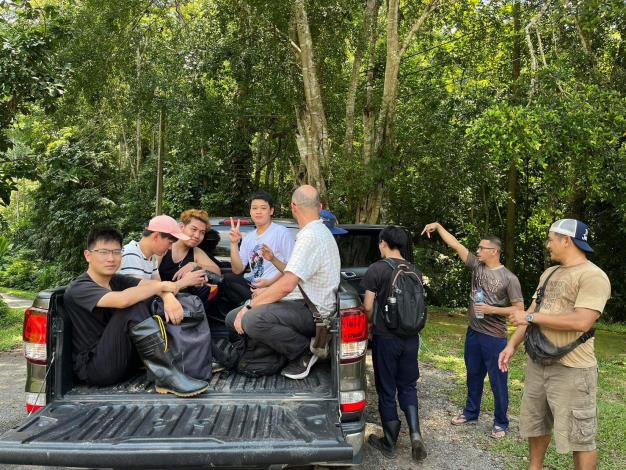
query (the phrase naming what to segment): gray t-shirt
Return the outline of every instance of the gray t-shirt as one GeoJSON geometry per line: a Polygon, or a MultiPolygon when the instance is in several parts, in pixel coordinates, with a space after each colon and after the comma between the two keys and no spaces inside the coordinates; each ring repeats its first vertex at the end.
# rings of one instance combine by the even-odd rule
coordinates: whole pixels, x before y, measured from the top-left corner
{"type": "Polygon", "coordinates": [[[493,269],[488,268],[484,263],[480,262],[474,254],[468,253],[466,264],[472,271],[472,278],[468,316],[470,328],[478,332],[497,337],[507,338],[506,317],[499,315],[486,315],[481,319],[476,318],[474,310],[474,296],[477,287],[481,287],[484,294],[484,303],[498,307],[509,307],[515,302],[523,302],[523,295],[518,278],[509,270],[503,266],[493,269]]]}

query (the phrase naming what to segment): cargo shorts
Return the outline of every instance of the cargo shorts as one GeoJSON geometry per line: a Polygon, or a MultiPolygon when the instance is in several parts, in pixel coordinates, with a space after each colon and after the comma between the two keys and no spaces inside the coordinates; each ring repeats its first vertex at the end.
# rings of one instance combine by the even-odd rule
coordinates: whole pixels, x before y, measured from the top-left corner
{"type": "Polygon", "coordinates": [[[597,380],[597,367],[583,368],[571,368],[558,363],[546,366],[535,363],[529,358],[527,362],[520,416],[520,433],[523,438],[537,437],[548,435],[554,430],[554,437],[557,453],[569,453],[575,451],[591,451],[596,449],[595,437],[597,429],[597,409],[596,402],[597,380]]]}

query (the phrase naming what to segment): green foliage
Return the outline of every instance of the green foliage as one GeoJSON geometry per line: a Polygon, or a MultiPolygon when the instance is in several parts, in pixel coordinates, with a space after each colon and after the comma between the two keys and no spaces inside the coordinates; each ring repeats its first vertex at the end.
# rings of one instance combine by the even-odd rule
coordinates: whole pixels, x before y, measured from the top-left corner
{"type": "MultiPolygon", "coordinates": [[[[512,2],[452,2],[441,6],[409,45],[400,66],[394,122],[382,158],[366,165],[362,156],[367,135],[362,113],[371,93],[370,111],[376,113],[381,104],[386,64],[386,2],[380,2],[375,51],[365,51],[357,82],[354,150],[348,157],[343,150],[347,92],[364,25],[365,2],[324,0],[306,2],[330,143],[328,159],[328,204],[342,222],[353,222],[357,209],[378,183],[383,183],[382,222],[404,224],[414,233],[419,263],[428,278],[432,303],[465,306],[469,284],[467,270],[441,242],[417,237],[426,223],[438,220],[472,250],[486,232],[505,238],[509,199],[508,171],[512,163],[516,169],[515,269],[528,300],[549,260],[543,247],[547,228],[557,217],[577,217],[590,223],[595,252],[591,259],[608,272],[614,291],[604,316],[608,320],[626,320],[626,276],[615,251],[626,243],[626,137],[626,55],[623,1],[550,2],[531,32],[532,56],[523,29],[541,12],[542,2],[520,2],[520,32],[513,31],[512,2]],[[520,39],[519,78],[513,83],[514,42],[520,39]]],[[[0,16],[0,105],[3,115],[0,134],[0,196],[6,204],[11,190],[19,188],[7,210],[0,210],[0,226],[16,250],[30,249],[27,258],[51,269],[47,279],[61,279],[85,269],[81,253],[87,231],[94,225],[114,224],[127,235],[139,232],[154,213],[160,112],[165,114],[163,211],[175,216],[189,207],[200,207],[213,215],[246,214],[248,194],[259,186],[275,194],[279,214],[289,216],[288,202],[294,186],[306,179],[295,140],[296,110],[303,104],[302,71],[293,41],[293,2],[204,0],[148,2],[141,0],[88,1],[80,2],[11,2],[7,15],[0,16]]],[[[400,40],[421,14],[424,2],[401,2],[400,40]]]]}
{"type": "Polygon", "coordinates": [[[1,264],[3,258],[7,255],[7,253],[11,250],[12,246],[9,240],[6,236],[0,235],[0,262],[1,264]]]}
{"type": "Polygon", "coordinates": [[[2,298],[0,298],[0,321],[7,316],[9,312],[9,308],[2,298]]]}
{"type": "Polygon", "coordinates": [[[9,308],[4,301],[0,298],[0,351],[5,351],[14,349],[21,344],[22,338],[23,310],[9,308]]]}

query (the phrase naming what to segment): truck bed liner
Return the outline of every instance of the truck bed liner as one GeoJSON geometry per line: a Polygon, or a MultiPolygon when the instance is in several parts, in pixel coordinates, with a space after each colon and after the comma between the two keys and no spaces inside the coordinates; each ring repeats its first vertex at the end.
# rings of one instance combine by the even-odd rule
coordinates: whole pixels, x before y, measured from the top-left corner
{"type": "MultiPolygon", "coordinates": [[[[229,371],[213,374],[209,382],[209,390],[202,396],[214,394],[242,395],[249,394],[257,395],[296,394],[308,394],[325,397],[331,394],[331,382],[330,363],[317,363],[307,378],[300,380],[295,380],[287,378],[279,374],[257,378],[248,377],[233,371],[229,371]]],[[[103,395],[156,394],[152,382],[147,379],[146,373],[140,373],[126,381],[112,386],[103,387],[91,386],[84,384],[76,384],[70,392],[66,394],[66,398],[85,396],[103,395]]]]}

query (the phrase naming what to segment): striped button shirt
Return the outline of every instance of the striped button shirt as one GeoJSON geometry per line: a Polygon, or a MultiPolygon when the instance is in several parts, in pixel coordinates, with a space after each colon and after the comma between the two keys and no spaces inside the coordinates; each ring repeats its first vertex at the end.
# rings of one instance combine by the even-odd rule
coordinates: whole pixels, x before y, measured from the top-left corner
{"type": "Polygon", "coordinates": [[[121,265],[118,273],[121,274],[144,279],[151,279],[158,278],[158,266],[156,256],[153,255],[151,258],[146,258],[141,250],[138,242],[133,240],[124,246],[121,265]]]}

